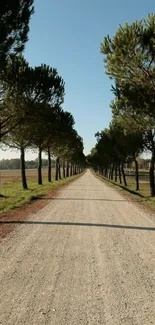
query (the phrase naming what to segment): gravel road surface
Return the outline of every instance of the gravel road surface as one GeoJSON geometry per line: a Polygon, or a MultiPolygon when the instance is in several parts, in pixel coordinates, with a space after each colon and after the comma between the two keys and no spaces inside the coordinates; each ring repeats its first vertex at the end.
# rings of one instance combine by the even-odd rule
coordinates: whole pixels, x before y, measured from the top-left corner
{"type": "Polygon", "coordinates": [[[41,325],[45,324],[58,325],[64,324],[71,325],[99,324],[114,325],[144,325],[155,324],[155,219],[124,197],[112,187],[102,182],[93,175],[88,170],[83,176],[60,191],[58,196],[54,200],[49,198],[45,207],[36,214],[30,215],[27,221],[17,225],[13,232],[1,240],[0,247],[0,324],[9,325],[41,325]]]}

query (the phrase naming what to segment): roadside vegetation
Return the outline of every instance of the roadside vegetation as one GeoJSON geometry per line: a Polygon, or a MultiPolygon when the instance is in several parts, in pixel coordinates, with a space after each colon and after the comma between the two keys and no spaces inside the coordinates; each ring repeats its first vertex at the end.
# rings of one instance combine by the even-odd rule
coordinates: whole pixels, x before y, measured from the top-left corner
{"type": "Polygon", "coordinates": [[[155,163],[155,73],[155,15],[149,14],[146,20],[136,21],[131,24],[127,24],[120,26],[113,37],[106,36],[103,41],[100,49],[104,59],[106,73],[108,74],[112,81],[112,90],[114,98],[110,104],[112,111],[112,120],[109,127],[95,134],[96,140],[96,146],[91,150],[91,154],[87,156],[87,161],[94,170],[101,175],[122,186],[144,196],[147,200],[149,196],[155,197],[154,165],[155,163]],[[137,157],[145,152],[151,155],[148,178],[150,184],[141,182],[137,157]],[[124,168],[127,162],[134,162],[135,168],[135,178],[126,178],[126,172],[124,168]]]}

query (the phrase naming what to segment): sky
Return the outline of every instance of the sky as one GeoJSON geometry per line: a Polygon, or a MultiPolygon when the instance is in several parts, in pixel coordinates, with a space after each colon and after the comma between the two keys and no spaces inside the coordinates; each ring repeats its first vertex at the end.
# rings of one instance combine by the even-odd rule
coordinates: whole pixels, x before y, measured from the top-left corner
{"type": "MultiPolygon", "coordinates": [[[[135,20],[146,18],[149,13],[155,13],[155,0],[53,0],[34,0],[35,12],[31,19],[30,26],[29,40],[26,44],[25,48],[24,55],[30,65],[35,66],[45,63],[57,69],[59,74],[64,78],[66,93],[63,108],[72,113],[76,121],[75,128],[82,137],[84,141],[84,153],[87,155],[95,144],[95,133],[103,129],[108,126],[111,119],[111,113],[109,105],[114,96],[110,90],[112,82],[106,74],[104,67],[103,57],[100,52],[100,44],[108,33],[112,37],[121,23],[122,26],[126,22],[130,23],[135,20]]],[[[16,151],[0,151],[0,159],[5,158],[18,158],[20,154],[16,151]]],[[[32,159],[36,157],[36,153],[28,151],[26,155],[26,159],[32,159]]]]}

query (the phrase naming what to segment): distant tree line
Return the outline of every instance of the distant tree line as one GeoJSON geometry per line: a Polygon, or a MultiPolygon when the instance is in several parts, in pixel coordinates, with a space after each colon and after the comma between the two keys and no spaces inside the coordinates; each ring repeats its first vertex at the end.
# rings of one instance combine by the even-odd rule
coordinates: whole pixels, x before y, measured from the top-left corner
{"type": "MultiPolygon", "coordinates": [[[[21,162],[20,159],[2,159],[4,160],[0,160],[0,170],[19,169],[20,169],[21,165],[20,167],[21,162]]],[[[28,161],[25,161],[25,168],[28,169],[37,169],[38,167],[38,157],[37,159],[28,161]]],[[[42,159],[42,167],[48,167],[48,160],[46,159],[42,159]]],[[[54,168],[55,166],[55,160],[51,159],[51,168],[54,168]]]]}
{"type": "Polygon", "coordinates": [[[1,145],[10,148],[15,148],[20,150],[20,164],[22,180],[22,185],[24,189],[28,188],[26,176],[25,149],[38,149],[38,184],[42,185],[42,168],[43,164],[42,157],[42,153],[46,152],[48,156],[48,181],[51,182],[51,154],[56,157],[56,172],[55,179],[57,180],[81,172],[85,166],[85,157],[83,153],[83,140],[74,128],[75,122],[72,114],[62,109],[65,93],[65,84],[63,79],[58,73],[56,69],[44,64],[32,68],[22,55],[26,40],[28,39],[29,23],[30,17],[34,11],[33,4],[33,0],[14,0],[10,1],[6,0],[2,0],[0,16],[0,92],[0,137],[1,145]],[[63,173],[61,174],[61,165],[63,165],[63,173]]]}
{"type": "Polygon", "coordinates": [[[146,150],[150,152],[151,156],[149,171],[150,183],[150,195],[155,197],[154,163],[155,165],[155,15],[149,14],[146,20],[135,21],[131,24],[125,24],[125,26],[120,26],[113,37],[107,36],[101,44],[101,52],[104,56],[105,70],[113,82],[112,91],[114,95],[114,99],[110,105],[112,112],[112,120],[108,128],[96,133],[96,146],[92,149],[91,154],[87,157],[87,161],[96,169],[106,177],[127,185],[124,169],[124,164],[128,159],[132,159],[135,165],[136,177],[136,190],[139,190],[139,171],[137,157],[146,150]]]}

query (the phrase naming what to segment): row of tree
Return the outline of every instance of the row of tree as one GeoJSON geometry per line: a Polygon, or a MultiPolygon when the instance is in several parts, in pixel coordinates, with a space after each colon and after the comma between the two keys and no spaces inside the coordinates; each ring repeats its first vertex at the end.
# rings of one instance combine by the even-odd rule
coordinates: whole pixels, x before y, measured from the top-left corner
{"type": "Polygon", "coordinates": [[[64,101],[65,89],[65,85],[62,77],[58,74],[57,70],[45,64],[31,68],[21,53],[27,40],[28,27],[30,17],[33,12],[33,1],[13,0],[14,6],[8,1],[3,1],[7,4],[2,12],[0,19],[0,28],[5,28],[5,32],[0,42],[0,54],[1,58],[0,75],[0,140],[2,145],[19,149],[21,154],[21,171],[23,188],[27,190],[27,184],[25,168],[25,149],[32,148],[38,149],[38,184],[42,184],[42,151],[48,153],[48,180],[51,181],[51,154],[57,157],[56,162],[56,180],[61,179],[60,164],[60,160],[63,165],[63,177],[69,176],[69,167],[70,169],[70,174],[80,172],[85,162],[85,158],[83,152],[83,141],[74,128],[75,121],[72,115],[68,112],[63,111],[62,106],[64,101]]]}
{"type": "Polygon", "coordinates": [[[136,21],[130,25],[126,23],[124,27],[120,26],[113,37],[107,36],[101,45],[101,52],[104,56],[105,68],[107,73],[113,81],[112,91],[115,97],[110,106],[112,110],[112,120],[108,129],[106,129],[96,134],[97,142],[95,149],[93,149],[90,156],[88,157],[90,161],[107,175],[108,171],[111,179],[115,170],[115,180],[117,180],[117,175],[119,175],[120,182],[122,182],[121,175],[123,176],[125,186],[126,184],[124,169],[124,163],[129,159],[133,159],[135,163],[136,177],[136,190],[139,190],[139,181],[137,156],[145,150],[149,151],[151,154],[150,168],[149,172],[150,178],[150,192],[151,196],[155,196],[154,166],[155,162],[155,15],[149,14],[146,20],[136,21]]]}

